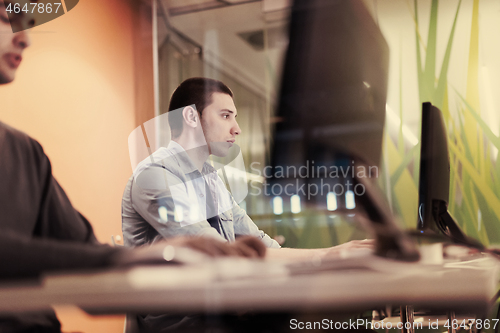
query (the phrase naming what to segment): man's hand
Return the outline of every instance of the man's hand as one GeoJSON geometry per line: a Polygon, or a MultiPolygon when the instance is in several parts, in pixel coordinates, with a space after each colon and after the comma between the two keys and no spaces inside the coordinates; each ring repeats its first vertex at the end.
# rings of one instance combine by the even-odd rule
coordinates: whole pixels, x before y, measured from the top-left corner
{"type": "Polygon", "coordinates": [[[271,248],[267,249],[267,258],[274,259],[284,260],[302,261],[306,260],[329,259],[340,258],[364,254],[372,252],[375,244],[375,240],[364,239],[366,240],[355,240],[336,246],[328,248],[306,249],[284,248],[277,249],[271,248]]]}
{"type": "Polygon", "coordinates": [[[250,236],[245,236],[243,237],[238,237],[235,242],[225,242],[206,237],[178,237],[170,239],[161,243],[164,244],[186,247],[196,250],[213,257],[220,256],[238,256],[254,258],[265,257],[266,248],[264,244],[257,238],[250,236]]]}
{"type": "Polygon", "coordinates": [[[354,240],[332,247],[325,249],[324,257],[325,259],[332,258],[341,258],[345,257],[354,256],[361,254],[373,252],[375,241],[372,239],[367,239],[363,240],[354,240]]]}
{"type": "Polygon", "coordinates": [[[250,236],[240,237],[234,242],[226,242],[207,237],[193,237],[181,236],[162,241],[149,246],[144,246],[132,249],[124,249],[118,253],[112,260],[113,264],[120,266],[126,266],[136,264],[154,264],[163,263],[167,261],[179,261],[178,253],[180,248],[187,248],[194,250],[211,257],[226,256],[236,256],[252,258],[261,258],[265,256],[266,248],[264,244],[257,238],[250,236]]]}

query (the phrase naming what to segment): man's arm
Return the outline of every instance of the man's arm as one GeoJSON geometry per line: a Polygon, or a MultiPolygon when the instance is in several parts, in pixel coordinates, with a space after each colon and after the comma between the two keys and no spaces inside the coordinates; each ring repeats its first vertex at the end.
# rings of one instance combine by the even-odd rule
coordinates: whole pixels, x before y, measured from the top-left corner
{"type": "Polygon", "coordinates": [[[0,278],[35,277],[46,271],[81,268],[100,267],[108,265],[110,257],[119,250],[107,246],[98,244],[90,224],[72,205],[64,191],[53,177],[50,162],[38,143],[23,133],[4,127],[5,136],[0,154],[2,158],[2,168],[0,168],[0,177],[3,187],[0,193],[0,210],[2,214],[0,223],[0,278]],[[15,178],[15,182],[9,181],[15,178]]]}
{"type": "Polygon", "coordinates": [[[231,200],[233,203],[233,208],[232,208],[235,233],[236,236],[246,235],[250,235],[259,238],[268,248],[272,248],[279,249],[280,245],[273,239],[261,230],[258,227],[251,219],[247,214],[234,200],[231,195],[231,200]]]}
{"type": "Polygon", "coordinates": [[[270,248],[269,247],[266,253],[266,258],[273,259],[279,259],[303,261],[303,260],[326,259],[340,258],[347,255],[351,251],[357,251],[362,250],[370,251],[373,247],[373,240],[354,240],[343,244],[328,248],[310,249],[282,248],[278,249],[270,248]]]}
{"type": "Polygon", "coordinates": [[[254,258],[263,257],[266,252],[265,246],[258,239],[251,237],[242,237],[234,243],[229,243],[205,237],[178,237],[149,246],[132,249],[120,247],[111,247],[107,245],[85,244],[68,241],[24,237],[12,231],[2,230],[0,237],[0,279],[38,278],[42,273],[58,271],[69,271],[79,269],[102,268],[106,267],[165,262],[164,250],[167,246],[180,247],[187,247],[213,257],[220,256],[238,256],[254,258]]]}
{"type": "Polygon", "coordinates": [[[370,250],[373,246],[373,242],[370,240],[355,240],[336,246],[328,248],[312,249],[279,248],[280,246],[277,242],[262,231],[256,225],[241,207],[232,199],[234,204],[232,211],[233,211],[235,230],[235,235],[251,235],[260,238],[268,248],[266,255],[267,258],[275,259],[296,260],[307,260],[315,258],[333,258],[340,257],[346,254],[347,252],[359,249],[365,249],[370,250]]]}
{"type": "Polygon", "coordinates": [[[9,230],[1,230],[0,237],[0,278],[4,279],[19,278],[33,278],[38,276],[43,272],[61,270],[83,269],[97,267],[105,267],[111,264],[113,256],[122,250],[105,245],[88,244],[71,241],[67,241],[55,239],[31,238],[9,230]]]}

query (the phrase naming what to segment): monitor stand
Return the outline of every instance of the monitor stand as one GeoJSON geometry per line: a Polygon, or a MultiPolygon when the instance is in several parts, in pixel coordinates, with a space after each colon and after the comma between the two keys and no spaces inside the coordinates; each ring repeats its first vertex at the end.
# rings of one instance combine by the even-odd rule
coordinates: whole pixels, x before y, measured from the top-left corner
{"type": "MultiPolygon", "coordinates": [[[[461,244],[479,249],[480,251],[484,251],[485,249],[484,245],[478,241],[465,235],[465,233],[461,230],[456,221],[449,212],[447,207],[447,203],[441,200],[432,200],[432,218],[435,223],[430,225],[435,227],[433,228],[424,228],[419,230],[419,236],[424,236],[445,237],[444,241],[451,241],[457,244],[461,244]]],[[[421,207],[419,207],[419,221],[421,218],[420,213],[421,207]]]]}
{"type": "MultiPolygon", "coordinates": [[[[404,232],[396,223],[395,219],[387,203],[384,195],[371,179],[366,177],[355,177],[353,182],[363,185],[365,190],[364,194],[357,197],[360,204],[366,212],[367,218],[361,219],[361,223],[375,235],[376,243],[375,254],[382,257],[409,262],[418,261],[420,257],[418,250],[414,242],[409,235],[404,232]]],[[[361,164],[355,162],[355,166],[364,166],[361,164]]]]}

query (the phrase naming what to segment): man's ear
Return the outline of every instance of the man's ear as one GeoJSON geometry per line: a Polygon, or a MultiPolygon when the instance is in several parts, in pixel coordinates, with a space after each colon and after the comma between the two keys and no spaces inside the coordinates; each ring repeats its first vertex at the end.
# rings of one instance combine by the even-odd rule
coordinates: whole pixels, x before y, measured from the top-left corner
{"type": "Polygon", "coordinates": [[[195,128],[197,127],[199,120],[199,116],[197,111],[191,106],[186,106],[182,111],[183,119],[185,124],[190,127],[195,128]]]}

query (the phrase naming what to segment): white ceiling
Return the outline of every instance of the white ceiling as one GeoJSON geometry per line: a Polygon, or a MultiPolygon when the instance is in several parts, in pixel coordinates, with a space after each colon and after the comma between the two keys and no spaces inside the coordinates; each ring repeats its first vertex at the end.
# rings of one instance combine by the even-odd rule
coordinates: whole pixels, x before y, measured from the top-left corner
{"type": "Polygon", "coordinates": [[[233,75],[258,91],[264,93],[269,91],[273,92],[280,73],[282,58],[283,54],[286,49],[288,39],[286,29],[287,25],[289,0],[267,0],[263,1],[231,0],[162,0],[162,5],[166,10],[170,25],[199,45],[203,51],[205,60],[216,64],[223,70],[233,75]],[[260,51],[255,49],[238,34],[252,31],[265,30],[265,49],[260,51]]]}

